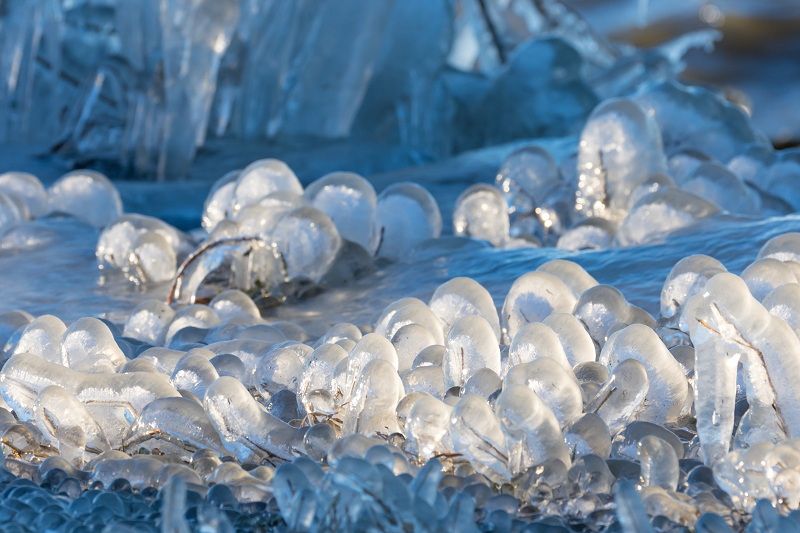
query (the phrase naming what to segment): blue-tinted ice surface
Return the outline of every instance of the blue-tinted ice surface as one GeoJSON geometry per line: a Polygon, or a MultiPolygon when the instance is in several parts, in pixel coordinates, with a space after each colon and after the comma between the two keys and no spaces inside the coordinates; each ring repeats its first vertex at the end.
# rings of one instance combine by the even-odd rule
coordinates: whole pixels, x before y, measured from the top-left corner
{"type": "MultiPolygon", "coordinates": [[[[800,230],[800,215],[764,218],[726,216],[704,222],[669,238],[661,244],[593,251],[570,252],[553,248],[497,249],[481,243],[450,239],[435,241],[398,263],[385,266],[367,278],[355,282],[352,286],[332,288],[311,300],[276,310],[279,317],[302,320],[303,313],[313,313],[317,320],[326,321],[320,310],[336,308],[326,322],[370,322],[388,303],[407,295],[427,300],[438,285],[454,277],[469,276],[482,284],[495,296],[498,308],[514,279],[552,259],[568,259],[580,264],[601,283],[619,288],[630,302],[656,315],[658,298],[665,277],[678,260],[693,254],[707,254],[720,260],[732,273],[744,270],[767,240],[780,234],[800,230]]],[[[8,274],[0,277],[0,288],[6,296],[0,304],[0,312],[15,309],[24,301],[26,310],[34,315],[53,314],[67,320],[98,315],[121,323],[134,305],[143,300],[166,297],[168,283],[138,287],[130,284],[119,271],[107,269],[98,273],[95,252],[99,231],[74,219],[47,218],[28,223],[8,233],[0,242],[0,268],[8,274]]],[[[512,145],[465,154],[449,161],[369,176],[378,193],[396,181],[413,181],[427,188],[440,206],[443,220],[450,221],[456,198],[472,183],[493,183],[499,162],[516,147],[512,145]]],[[[121,182],[117,183],[127,210],[149,214],[187,229],[199,226],[201,205],[209,186],[202,183],[160,184],[121,182]]],[[[539,143],[557,154],[576,142],[575,137],[539,143]]],[[[452,236],[452,225],[445,221],[442,235],[452,236]]],[[[38,168],[44,178],[58,170],[38,168]]]]}

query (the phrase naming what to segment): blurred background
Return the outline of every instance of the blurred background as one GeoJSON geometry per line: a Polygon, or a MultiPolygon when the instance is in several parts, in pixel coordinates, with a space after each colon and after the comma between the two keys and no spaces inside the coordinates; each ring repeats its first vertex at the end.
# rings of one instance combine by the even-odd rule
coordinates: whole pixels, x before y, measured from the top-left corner
{"type": "Polygon", "coordinates": [[[631,95],[644,85],[678,77],[682,82],[710,87],[743,108],[777,148],[796,146],[800,140],[800,6],[796,0],[211,0],[0,0],[0,159],[6,167],[35,172],[45,181],[72,168],[97,168],[115,179],[211,182],[229,170],[266,156],[284,158],[304,181],[314,179],[331,170],[349,169],[367,175],[442,160],[466,151],[526,138],[559,137],[577,134],[590,110],[603,98],[631,95]]]}

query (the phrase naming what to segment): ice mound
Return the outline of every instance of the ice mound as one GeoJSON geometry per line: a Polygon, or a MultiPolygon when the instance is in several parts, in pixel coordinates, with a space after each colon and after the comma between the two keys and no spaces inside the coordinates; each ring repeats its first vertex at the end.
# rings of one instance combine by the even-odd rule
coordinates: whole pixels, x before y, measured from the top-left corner
{"type": "Polygon", "coordinates": [[[471,278],[456,278],[441,285],[427,303],[411,297],[392,302],[370,325],[336,324],[317,336],[294,324],[268,319],[245,291],[226,290],[205,303],[167,305],[154,299],[135,308],[124,326],[87,317],[66,325],[54,316],[29,317],[18,311],[0,317],[11,328],[5,350],[11,355],[0,373],[0,430],[6,458],[4,476],[33,478],[69,502],[127,494],[146,503],[160,490],[161,510],[190,529],[225,523],[224,500],[251,506],[250,516],[270,516],[302,531],[323,527],[345,528],[336,510],[373,509],[358,520],[455,531],[501,523],[543,528],[573,520],[622,525],[655,516],[688,529],[739,515],[730,525],[799,508],[795,480],[800,459],[793,443],[798,432],[797,393],[796,280],[792,266],[796,235],[786,234],[767,242],[755,262],[738,277],[710,256],[691,256],[676,264],[664,283],[658,321],[571,261],[553,260],[515,281],[499,314],[490,292],[471,278]],[[183,499],[197,500],[195,515],[186,514],[183,499]]]}

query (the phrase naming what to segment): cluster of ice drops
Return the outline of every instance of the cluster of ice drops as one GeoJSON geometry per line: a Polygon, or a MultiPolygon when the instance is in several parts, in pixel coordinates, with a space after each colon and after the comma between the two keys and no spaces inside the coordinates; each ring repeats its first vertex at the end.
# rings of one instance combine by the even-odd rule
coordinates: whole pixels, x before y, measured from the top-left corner
{"type": "Polygon", "coordinates": [[[317,338],[292,322],[267,322],[251,298],[239,290],[222,291],[206,305],[146,301],[136,308],[123,326],[87,317],[68,325],[52,315],[35,318],[20,310],[0,316],[0,331],[7,356],[0,377],[2,440],[7,467],[59,455],[58,467],[106,487],[125,477],[135,489],[165,486],[174,475],[201,492],[216,484],[229,484],[241,501],[266,501],[274,498],[284,520],[298,530],[346,528],[363,520],[387,530],[472,528],[474,520],[511,532],[513,520],[565,526],[574,519],[599,530],[617,520],[650,523],[646,513],[678,528],[723,519],[734,528],[764,499],[783,512],[800,508],[800,236],[786,233],[769,241],[739,277],[712,258],[696,254],[677,263],[664,283],[658,320],[628,302],[617,289],[599,283],[576,263],[555,259],[515,280],[498,314],[490,292],[470,278],[455,278],[438,287],[428,302],[406,297],[389,305],[373,324],[337,323],[317,338]]]}
{"type": "Polygon", "coordinates": [[[737,216],[783,215],[800,209],[797,181],[800,176],[800,151],[793,149],[776,152],[767,138],[752,126],[744,112],[708,91],[666,82],[644,85],[629,98],[611,98],[600,103],[589,116],[574,150],[558,160],[542,146],[525,146],[509,154],[498,170],[494,187],[487,184],[472,185],[458,198],[453,220],[454,233],[485,239],[495,246],[511,247],[548,245],[573,250],[629,246],[662,240],[668,235],[722,212],[737,216]]]}
{"type": "Polygon", "coordinates": [[[424,240],[439,237],[443,225],[437,203],[424,187],[411,183],[396,183],[377,195],[371,184],[361,176],[348,172],[330,172],[304,189],[292,170],[280,160],[267,159],[254,162],[243,170],[229,172],[214,184],[204,205],[202,225],[192,236],[203,244],[196,250],[194,240],[155,218],[132,214],[122,216],[105,228],[99,239],[96,253],[101,265],[122,269],[135,282],[162,282],[177,278],[173,296],[180,301],[192,301],[204,290],[213,294],[216,289],[205,287],[214,281],[252,293],[266,293],[283,283],[347,281],[370,269],[375,258],[397,260],[424,240]]]}

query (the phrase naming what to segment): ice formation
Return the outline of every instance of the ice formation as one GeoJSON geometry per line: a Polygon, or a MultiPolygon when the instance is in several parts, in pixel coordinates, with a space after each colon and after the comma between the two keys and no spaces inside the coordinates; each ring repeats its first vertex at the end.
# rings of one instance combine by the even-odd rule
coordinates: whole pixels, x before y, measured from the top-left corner
{"type": "Polygon", "coordinates": [[[51,151],[72,162],[173,179],[185,177],[208,135],[223,143],[268,138],[272,147],[326,149],[350,141],[349,150],[397,149],[370,173],[501,144],[457,159],[491,171],[455,166],[454,177],[385,174],[374,178],[267,158],[222,175],[207,193],[198,228],[186,233],[155,217],[123,212],[122,190],[97,170],[74,170],[45,187],[35,175],[12,171],[0,175],[0,248],[16,253],[53,223],[91,230],[100,285],[129,279],[125,317],[36,316],[17,310],[0,315],[1,518],[15,531],[136,531],[285,531],[733,531],[788,531],[800,528],[800,234],[774,235],[744,269],[710,248],[672,264],[659,295],[623,294],[598,264],[606,256],[571,252],[661,243],[703,225],[789,214],[800,207],[798,151],[773,149],[740,109],[709,90],[682,86],[674,78],[687,42],[706,43],[710,33],[643,51],[609,45],[561,1],[210,1],[111,2],[104,6],[6,1],[1,50],[0,139],[18,136],[54,143],[51,151]],[[482,261],[522,256],[526,268],[502,282],[484,275],[482,261]],[[391,294],[369,321],[349,318],[375,309],[367,289],[373,283],[391,294]],[[463,255],[476,280],[447,262],[448,255],[463,255]],[[96,49],[113,50],[119,56],[91,63],[96,49]],[[81,40],[85,16],[98,36],[81,40]],[[428,278],[417,269],[425,260],[435,267],[428,278]],[[75,80],[75,87],[64,91],[59,79],[75,80]]]}

